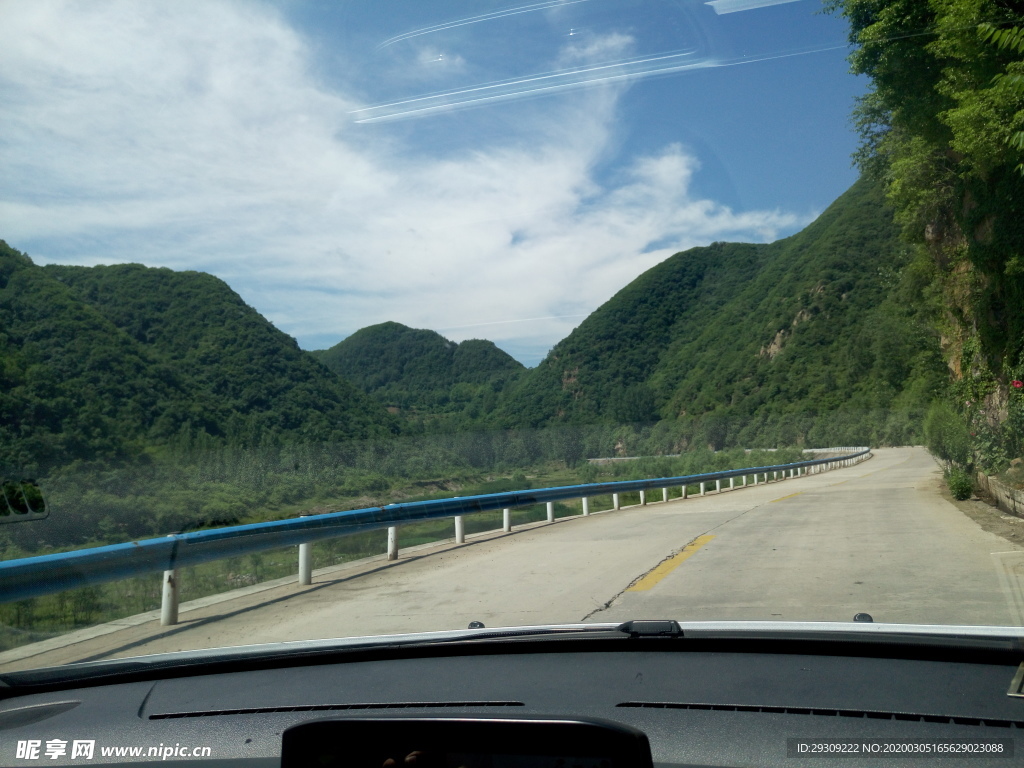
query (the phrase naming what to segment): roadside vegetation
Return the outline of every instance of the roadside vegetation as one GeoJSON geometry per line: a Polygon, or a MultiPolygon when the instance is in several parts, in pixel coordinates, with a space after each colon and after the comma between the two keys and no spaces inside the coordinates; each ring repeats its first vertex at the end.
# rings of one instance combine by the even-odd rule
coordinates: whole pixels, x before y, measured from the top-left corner
{"type": "MultiPolygon", "coordinates": [[[[338,470],[338,476],[348,476],[340,485],[320,484],[321,491],[329,495],[331,487],[352,489],[335,497],[315,496],[238,509],[245,513],[233,522],[247,523],[391,503],[618,480],[676,476],[797,461],[804,455],[798,449],[747,452],[741,449],[717,452],[704,448],[673,457],[660,455],[596,465],[581,459],[568,467],[565,460],[539,456],[535,462],[512,471],[509,465],[473,466],[469,461],[415,477],[371,473],[360,467],[338,470]],[[366,488],[375,484],[376,491],[366,496],[366,488]]],[[[88,626],[159,609],[161,596],[161,575],[157,573],[12,603],[0,603],[0,651],[88,626]]],[[[182,602],[297,574],[297,548],[291,547],[184,568],[179,576],[182,602]]],[[[107,515],[97,521],[100,529],[112,532],[109,540],[94,539],[82,546],[124,541],[116,525],[125,518],[143,520],[152,506],[174,505],[175,498],[165,499],[148,483],[109,485],[106,495],[95,491],[94,478],[82,483],[90,491],[90,506],[64,507],[60,498],[54,501],[52,532],[79,530],[82,514],[107,515]]],[[[386,552],[386,532],[379,530],[340,537],[313,544],[313,567],[319,569],[381,554],[386,552]]],[[[0,529],[6,548],[4,559],[71,548],[38,541],[49,526],[22,524],[0,529]]],[[[404,548],[449,539],[454,535],[451,519],[409,524],[399,528],[399,545],[404,548]]],[[[501,511],[466,516],[467,535],[501,528],[501,511]]],[[[546,519],[545,505],[513,510],[513,527],[546,519]]],[[[387,468],[386,450],[401,441],[360,445],[362,461],[374,455],[382,468],[387,468]]],[[[529,443],[526,433],[478,435],[476,446],[514,442],[529,443]]],[[[564,448],[565,435],[555,432],[534,434],[536,447],[564,448]]],[[[556,503],[555,518],[581,514],[579,501],[556,503]]],[[[245,498],[246,488],[221,482],[220,489],[225,499],[245,498]]],[[[652,430],[626,430],[634,435],[636,448],[651,444],[652,430]]],[[[246,461],[236,461],[234,482],[240,484],[259,475],[245,473],[246,461]]],[[[594,497],[590,509],[595,512],[611,509],[611,497],[594,497]]],[[[622,494],[621,505],[639,504],[639,493],[622,494]]],[[[211,491],[200,484],[192,490],[197,502],[211,491]]],[[[303,474],[301,467],[290,472],[306,476],[311,488],[316,488],[312,470],[303,474]]],[[[222,482],[231,473],[221,456],[219,470],[222,482]]],[[[463,459],[479,454],[463,442],[463,459]]],[[[602,436],[595,432],[580,434],[598,444],[602,436]]],[[[423,450],[422,441],[405,445],[407,451],[423,450]]],[[[681,488],[670,488],[670,498],[679,498],[681,488]]],[[[217,525],[224,521],[205,520],[206,525],[217,525]]],[[[648,501],[661,501],[657,494],[648,501]]]]}
{"type": "Polygon", "coordinates": [[[922,291],[928,323],[939,334],[947,372],[925,425],[929,448],[947,464],[950,487],[961,492],[974,472],[999,473],[1024,454],[1024,227],[1024,20],[1017,5],[988,0],[832,0],[827,7],[850,21],[851,71],[870,78],[871,88],[859,99],[853,118],[862,140],[855,158],[865,177],[881,184],[915,262],[928,279],[922,291]]]}

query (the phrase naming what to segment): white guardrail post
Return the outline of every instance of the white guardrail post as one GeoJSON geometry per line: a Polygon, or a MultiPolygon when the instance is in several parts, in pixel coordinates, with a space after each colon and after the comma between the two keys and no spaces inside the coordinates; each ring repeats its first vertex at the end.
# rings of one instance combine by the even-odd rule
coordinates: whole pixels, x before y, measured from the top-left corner
{"type": "Polygon", "coordinates": [[[554,522],[554,502],[547,502],[546,504],[547,522],[550,523],[554,522]]]}
{"type": "MultiPolygon", "coordinates": [[[[312,576],[312,567],[311,546],[310,542],[299,543],[298,550],[298,582],[300,586],[307,586],[311,584],[312,576]]],[[[300,517],[308,517],[308,514],[300,514],[300,517]]]]}
{"type": "Polygon", "coordinates": [[[582,516],[589,516],[590,512],[589,505],[589,498],[584,496],[581,500],[582,502],[582,516]]]}
{"type": "Polygon", "coordinates": [[[639,491],[640,495],[640,505],[642,506],[647,504],[646,491],[647,490],[641,490],[639,491]]]}
{"type": "Polygon", "coordinates": [[[161,610],[161,626],[177,625],[178,621],[179,593],[178,569],[163,571],[161,610]]]}
{"type": "Polygon", "coordinates": [[[618,493],[612,493],[612,498],[613,510],[620,510],[621,508],[620,501],[620,497],[618,493]]]}
{"type": "Polygon", "coordinates": [[[664,502],[668,502],[669,498],[669,492],[667,487],[663,488],[662,489],[662,501],[664,502]]]}
{"type": "Polygon", "coordinates": [[[503,509],[503,532],[511,532],[512,528],[511,519],[511,511],[509,508],[503,509]]]}
{"type": "Polygon", "coordinates": [[[463,516],[454,516],[455,532],[455,544],[465,544],[465,533],[463,516]]]}
{"type": "Polygon", "coordinates": [[[390,526],[387,530],[387,561],[393,561],[398,559],[398,545],[397,526],[390,526]]]}
{"type": "Polygon", "coordinates": [[[706,482],[702,481],[699,484],[699,492],[701,496],[704,496],[706,492],[705,489],[705,483],[706,482]]]}

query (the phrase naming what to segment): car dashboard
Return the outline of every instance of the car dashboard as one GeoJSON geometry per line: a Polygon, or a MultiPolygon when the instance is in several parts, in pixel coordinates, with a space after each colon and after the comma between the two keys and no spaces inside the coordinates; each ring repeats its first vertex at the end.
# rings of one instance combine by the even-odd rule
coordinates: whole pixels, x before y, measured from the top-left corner
{"type": "Polygon", "coordinates": [[[694,637],[495,639],[384,648],[362,647],[341,652],[177,667],[153,665],[115,674],[103,673],[75,683],[6,675],[0,711],[0,765],[149,765],[158,760],[181,766],[268,768],[280,765],[283,733],[312,720],[498,719],[601,720],[637,729],[647,736],[655,766],[750,766],[965,765],[1020,765],[1023,753],[1024,697],[1012,694],[1011,685],[1021,686],[1022,653],[1019,639],[1006,638],[995,645],[964,639],[933,646],[895,640],[880,644],[799,637],[694,637]],[[76,742],[94,742],[90,757],[71,754],[76,742]],[[64,753],[47,755],[49,743],[65,744],[64,753]]]}

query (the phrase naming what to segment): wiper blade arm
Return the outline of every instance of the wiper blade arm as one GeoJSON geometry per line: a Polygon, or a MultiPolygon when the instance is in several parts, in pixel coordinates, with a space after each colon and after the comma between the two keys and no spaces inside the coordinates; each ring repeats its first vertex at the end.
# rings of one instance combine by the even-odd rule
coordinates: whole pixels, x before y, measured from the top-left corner
{"type": "Polygon", "coordinates": [[[628,634],[631,638],[664,637],[683,637],[683,630],[675,620],[630,620],[619,625],[615,630],[628,634]]]}

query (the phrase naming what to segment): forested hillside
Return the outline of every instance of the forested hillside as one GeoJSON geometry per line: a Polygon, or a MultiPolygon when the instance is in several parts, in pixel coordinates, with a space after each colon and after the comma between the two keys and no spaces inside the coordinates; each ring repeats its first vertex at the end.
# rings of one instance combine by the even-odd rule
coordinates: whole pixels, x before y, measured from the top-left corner
{"type": "Polygon", "coordinates": [[[0,256],[0,320],[2,461],[14,467],[50,466],[81,458],[120,457],[229,444],[246,447],[294,442],[321,443],[406,432],[583,424],[673,423],[674,449],[696,444],[709,446],[908,442],[919,439],[925,411],[945,377],[929,294],[936,267],[902,243],[878,182],[860,181],[801,233],[769,245],[715,243],[675,255],[633,281],[587,319],[531,372],[488,341],[451,342],[438,334],[389,322],[363,329],[328,350],[306,354],[214,276],[131,265],[96,267],[39,266],[5,245],[0,256]]]}
{"type": "Polygon", "coordinates": [[[503,426],[536,426],[556,422],[646,422],[661,419],[682,420],[695,440],[713,445],[857,442],[903,442],[915,439],[925,409],[943,377],[938,335],[928,327],[929,306],[923,291],[929,281],[929,265],[913,262],[908,248],[902,245],[879,184],[861,180],[800,234],[766,245],[720,243],[679,253],[643,274],[592,314],[510,393],[497,415],[503,426]]]}
{"type": "Polygon", "coordinates": [[[361,329],[330,349],[312,353],[326,366],[404,417],[407,422],[442,425],[452,428],[469,424],[492,411],[506,385],[517,378],[526,368],[488,340],[468,340],[457,344],[430,330],[413,329],[395,322],[387,322],[361,329]]]}
{"type": "Polygon", "coordinates": [[[1012,457],[1024,455],[1024,119],[1024,17],[1020,3],[991,0],[831,0],[828,8],[850,21],[851,71],[870,78],[870,88],[857,104],[853,119],[862,139],[856,158],[863,172],[883,185],[905,238],[932,273],[928,292],[937,298],[934,326],[941,337],[949,384],[944,400],[933,407],[928,419],[929,447],[956,467],[992,471],[1004,470],[1012,457]]]}
{"type": "Polygon", "coordinates": [[[343,380],[326,371],[218,279],[205,274],[129,265],[94,267],[40,266],[0,241],[0,463],[24,473],[81,458],[96,459],[140,454],[170,445],[186,446],[197,441],[248,446],[295,440],[337,440],[389,434],[394,422],[380,405],[343,380]]]}

